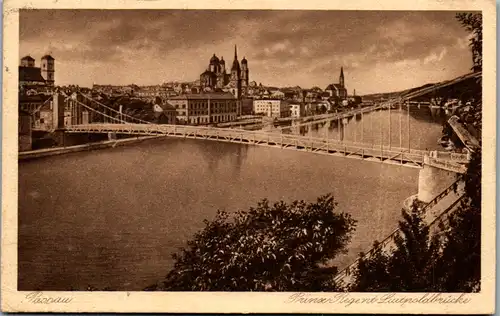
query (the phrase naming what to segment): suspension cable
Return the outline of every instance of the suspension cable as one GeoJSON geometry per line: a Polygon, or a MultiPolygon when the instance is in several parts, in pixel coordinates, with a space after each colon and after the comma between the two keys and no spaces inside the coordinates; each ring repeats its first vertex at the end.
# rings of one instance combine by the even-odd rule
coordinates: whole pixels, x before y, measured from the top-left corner
{"type": "Polygon", "coordinates": [[[120,112],[102,103],[87,96],[80,92],[81,95],[85,97],[85,98],[98,104],[105,108],[121,115],[137,121],[141,123],[150,124],[152,123],[138,118],[136,118],[125,113],[120,112]]]}
{"type": "Polygon", "coordinates": [[[129,124],[128,122],[112,116],[108,115],[90,107],[81,102],[77,100],[73,100],[75,101],[80,105],[88,109],[93,112],[97,113],[103,116],[119,122],[119,123],[126,124],[128,123],[129,124]]]}
{"type": "Polygon", "coordinates": [[[32,112],[32,115],[34,115],[41,110],[42,107],[46,104],[47,104],[47,102],[53,99],[53,96],[50,96],[49,98],[42,103],[42,105],[41,105],[36,109],[32,112]]]}

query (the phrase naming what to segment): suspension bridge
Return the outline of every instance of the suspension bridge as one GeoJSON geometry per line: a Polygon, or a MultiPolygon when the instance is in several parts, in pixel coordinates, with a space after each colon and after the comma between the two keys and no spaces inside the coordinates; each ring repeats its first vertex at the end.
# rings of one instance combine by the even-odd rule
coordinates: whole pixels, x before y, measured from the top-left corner
{"type": "MultiPolygon", "coordinates": [[[[442,151],[427,151],[412,147],[410,140],[410,106],[419,106],[412,100],[442,88],[452,86],[462,81],[480,77],[482,73],[472,73],[449,81],[398,95],[389,100],[371,106],[335,113],[319,115],[307,118],[307,122],[301,122],[271,130],[245,130],[241,128],[157,124],[122,111],[114,108],[79,92],[68,95],[62,92],[53,96],[51,100],[54,103],[52,107],[57,112],[53,117],[59,122],[54,122],[54,129],[68,133],[109,133],[133,135],[162,135],[171,137],[201,139],[207,140],[264,146],[295,150],[327,155],[337,156],[419,168],[425,164],[457,173],[464,173],[469,157],[468,153],[454,153],[442,151]],[[388,123],[383,132],[381,123],[379,141],[365,139],[365,114],[381,110],[388,111],[388,123]],[[335,126],[339,132],[337,138],[332,138],[326,132],[324,136],[301,135],[301,127],[323,126],[327,124],[331,127],[335,126]],[[361,133],[354,131],[354,139],[345,139],[344,130],[349,118],[360,118],[361,133]],[[402,110],[403,105],[407,110],[406,131],[403,131],[401,114],[399,120],[399,127],[394,128],[391,122],[391,112],[394,108],[402,110]],[[386,138],[384,144],[384,131],[390,136],[393,128],[399,131],[399,144],[393,144],[390,137],[386,138]],[[407,144],[403,145],[403,133],[407,139],[407,144]]],[[[456,120],[449,122],[458,133],[462,140],[471,136],[462,130],[456,120]]],[[[465,139],[467,149],[476,144],[465,139]]],[[[45,104],[43,104],[35,110],[35,116],[45,104]]]]}
{"type": "MultiPolygon", "coordinates": [[[[72,113],[71,118],[66,123],[62,130],[69,133],[111,133],[133,135],[162,135],[172,137],[199,139],[264,146],[309,152],[319,154],[336,156],[421,168],[425,162],[433,164],[441,168],[458,173],[463,173],[465,169],[463,164],[467,161],[467,154],[453,153],[438,152],[432,160],[423,159],[427,156],[431,156],[431,152],[409,147],[394,146],[386,144],[365,143],[361,141],[350,141],[342,139],[334,139],[326,136],[322,137],[314,137],[291,133],[285,133],[281,130],[275,131],[254,131],[232,128],[222,128],[202,126],[155,124],[119,111],[108,106],[83,94],[76,96],[64,96],[65,107],[72,113]]],[[[391,107],[393,101],[365,108],[353,110],[339,115],[354,115],[391,107]]],[[[327,120],[332,121],[337,117],[333,116],[327,120]]]]}

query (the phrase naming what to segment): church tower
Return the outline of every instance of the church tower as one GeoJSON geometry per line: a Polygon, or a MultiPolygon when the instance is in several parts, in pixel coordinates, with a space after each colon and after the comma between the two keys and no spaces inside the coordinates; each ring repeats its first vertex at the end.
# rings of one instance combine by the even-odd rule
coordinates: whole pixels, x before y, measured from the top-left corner
{"type": "Polygon", "coordinates": [[[241,70],[240,65],[237,58],[237,49],[235,44],[235,50],[234,59],[231,70],[230,79],[231,89],[234,96],[238,98],[241,96],[241,76],[240,78],[241,70]]]}
{"type": "Polygon", "coordinates": [[[237,49],[235,44],[235,50],[234,59],[231,70],[231,79],[230,77],[231,82],[235,82],[240,80],[240,74],[241,68],[240,70],[240,65],[237,58],[237,49]]]}
{"type": "Polygon", "coordinates": [[[227,83],[227,78],[225,66],[225,62],[223,58],[224,57],[221,57],[220,62],[220,70],[218,74],[217,72],[217,88],[223,88],[227,83]]]}
{"type": "Polygon", "coordinates": [[[55,60],[52,56],[48,55],[44,55],[41,59],[41,74],[44,79],[49,86],[54,86],[55,76],[55,60]]]}
{"type": "Polygon", "coordinates": [[[35,67],[35,58],[34,60],[30,55],[23,57],[21,60],[21,66],[24,67],[35,67]]]}
{"type": "Polygon", "coordinates": [[[241,75],[242,87],[248,87],[249,83],[249,72],[247,59],[245,57],[242,59],[241,66],[241,75]]]}
{"type": "Polygon", "coordinates": [[[345,83],[344,78],[343,67],[341,67],[341,70],[339,78],[339,85],[343,88],[345,88],[345,83]]]}

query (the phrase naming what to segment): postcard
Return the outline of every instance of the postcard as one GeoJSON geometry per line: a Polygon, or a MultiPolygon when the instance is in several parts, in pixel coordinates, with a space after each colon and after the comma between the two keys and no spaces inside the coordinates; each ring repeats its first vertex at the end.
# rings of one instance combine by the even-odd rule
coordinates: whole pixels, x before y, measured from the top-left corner
{"type": "Polygon", "coordinates": [[[495,311],[495,273],[496,23],[494,1],[352,1],[138,1],[8,0],[4,4],[2,143],[2,312],[341,313],[489,314],[495,311]]]}

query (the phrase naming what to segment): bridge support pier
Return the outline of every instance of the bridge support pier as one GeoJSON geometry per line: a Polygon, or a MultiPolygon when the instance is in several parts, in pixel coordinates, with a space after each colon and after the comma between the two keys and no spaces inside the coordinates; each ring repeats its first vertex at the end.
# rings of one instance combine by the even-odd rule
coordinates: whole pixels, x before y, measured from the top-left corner
{"type": "Polygon", "coordinates": [[[63,147],[67,146],[66,145],[65,137],[66,139],[65,133],[63,129],[56,129],[51,133],[50,137],[54,140],[57,145],[58,146],[63,147]]]}
{"type": "MultiPolygon", "coordinates": [[[[57,146],[63,147],[79,145],[95,142],[105,141],[109,139],[106,134],[100,134],[78,133],[68,133],[63,129],[58,129],[50,133],[50,136],[57,146]]],[[[116,140],[116,133],[112,133],[115,135],[116,140]]]]}
{"type": "Polygon", "coordinates": [[[424,156],[424,164],[423,168],[419,170],[418,191],[418,200],[423,201],[421,202],[429,203],[434,197],[438,195],[456,181],[459,175],[454,172],[442,169],[426,164],[427,156],[424,156]]]}

